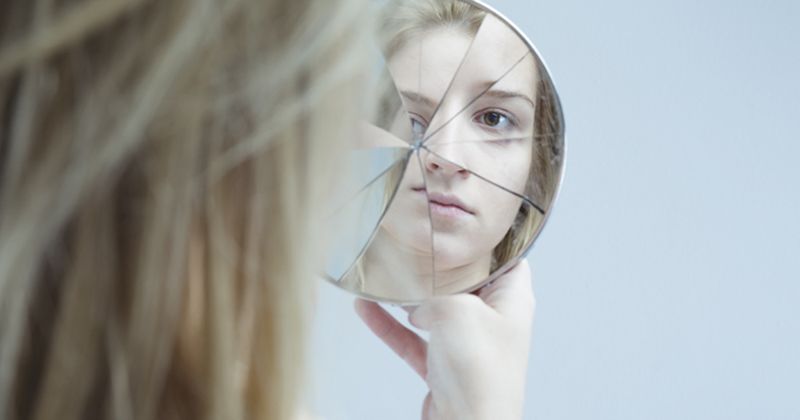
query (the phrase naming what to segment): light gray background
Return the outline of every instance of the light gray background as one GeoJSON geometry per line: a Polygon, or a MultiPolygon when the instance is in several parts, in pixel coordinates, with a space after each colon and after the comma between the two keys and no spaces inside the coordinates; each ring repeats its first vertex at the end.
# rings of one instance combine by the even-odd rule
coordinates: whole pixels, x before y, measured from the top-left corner
{"type": "MultiPolygon", "coordinates": [[[[525,419],[800,419],[800,112],[800,1],[677,0],[537,1],[494,0],[489,2],[527,32],[551,68],[565,107],[569,147],[566,179],[554,213],[531,254],[538,303],[528,381],[525,419]]],[[[318,414],[328,419],[418,419],[426,386],[363,326],[352,311],[351,297],[325,284],[320,291],[313,347],[314,406],[318,414]]]]}

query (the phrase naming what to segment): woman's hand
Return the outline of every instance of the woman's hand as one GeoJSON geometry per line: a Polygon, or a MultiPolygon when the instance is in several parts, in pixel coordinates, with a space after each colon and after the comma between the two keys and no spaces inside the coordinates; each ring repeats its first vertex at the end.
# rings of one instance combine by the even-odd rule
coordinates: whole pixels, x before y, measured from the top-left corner
{"type": "Polygon", "coordinates": [[[423,404],[422,418],[426,420],[467,419],[517,420],[521,418],[531,330],[535,305],[528,262],[523,259],[519,264],[476,294],[464,294],[432,298],[410,311],[409,320],[412,325],[430,333],[428,342],[401,324],[377,304],[359,299],[356,302],[356,310],[368,327],[403,359],[425,380],[430,390],[423,404]]]}

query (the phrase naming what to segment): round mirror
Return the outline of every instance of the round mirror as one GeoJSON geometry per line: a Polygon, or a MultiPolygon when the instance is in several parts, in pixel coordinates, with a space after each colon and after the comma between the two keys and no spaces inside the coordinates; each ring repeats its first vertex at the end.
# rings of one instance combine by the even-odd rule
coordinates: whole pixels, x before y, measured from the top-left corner
{"type": "Polygon", "coordinates": [[[375,41],[373,77],[364,84],[372,98],[348,158],[352,173],[336,193],[329,220],[335,232],[324,276],[338,286],[372,300],[412,304],[433,296],[473,291],[501,275],[527,253],[540,232],[552,207],[563,174],[565,142],[562,108],[546,66],[529,40],[508,20],[481,2],[448,0],[399,0],[377,2],[381,18],[375,41]]]}

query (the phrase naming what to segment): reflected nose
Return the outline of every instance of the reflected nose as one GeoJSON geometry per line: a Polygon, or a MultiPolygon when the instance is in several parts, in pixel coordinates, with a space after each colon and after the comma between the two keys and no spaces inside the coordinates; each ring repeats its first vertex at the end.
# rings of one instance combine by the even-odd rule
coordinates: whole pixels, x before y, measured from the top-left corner
{"type": "Polygon", "coordinates": [[[430,172],[440,172],[450,174],[457,173],[465,170],[459,166],[432,153],[426,151],[426,169],[430,172]]]}
{"type": "Polygon", "coordinates": [[[467,176],[469,173],[465,168],[461,161],[463,157],[459,155],[464,149],[456,142],[462,134],[463,130],[458,126],[457,121],[451,121],[450,123],[438,128],[430,138],[426,141],[424,150],[422,150],[422,157],[426,170],[429,174],[456,175],[467,176]]]}
{"type": "Polygon", "coordinates": [[[424,165],[428,174],[436,174],[448,176],[453,176],[455,175],[463,177],[468,176],[469,172],[450,158],[451,153],[446,153],[446,149],[450,149],[450,147],[440,148],[435,148],[434,153],[428,150],[422,150],[421,152],[424,165]]]}

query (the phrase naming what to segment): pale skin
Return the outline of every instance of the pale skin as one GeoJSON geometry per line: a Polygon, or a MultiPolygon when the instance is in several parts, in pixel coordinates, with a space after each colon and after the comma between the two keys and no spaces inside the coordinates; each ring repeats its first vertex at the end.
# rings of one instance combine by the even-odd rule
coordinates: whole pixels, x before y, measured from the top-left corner
{"type": "Polygon", "coordinates": [[[429,333],[428,342],[401,324],[376,303],[358,299],[355,303],[356,311],[369,328],[425,381],[430,390],[422,404],[422,420],[464,419],[486,420],[521,419],[523,408],[525,379],[535,304],[529,264],[523,260],[515,267],[475,294],[462,294],[432,298],[419,306],[409,309],[409,322],[416,327],[429,333]]]}
{"type": "MultiPolygon", "coordinates": [[[[499,109],[516,117],[515,131],[510,130],[497,135],[504,138],[531,136],[533,120],[524,95],[532,90],[535,73],[530,70],[532,61],[523,61],[474,106],[482,113],[468,114],[470,118],[453,121],[449,117],[457,114],[474,92],[473,82],[494,77],[480,78],[475,75],[498,75],[526,53],[527,47],[497,19],[488,17],[472,44],[475,54],[464,61],[461,76],[456,75],[448,95],[433,120],[426,120],[422,97],[441,98],[444,92],[434,91],[448,85],[436,80],[450,81],[460,60],[451,60],[450,67],[443,60],[459,56],[469,47],[469,39],[458,33],[443,31],[427,33],[425,53],[432,54],[433,58],[424,60],[412,50],[399,50],[389,65],[407,60],[393,75],[400,92],[412,92],[403,98],[415,124],[437,134],[427,142],[436,155],[423,153],[415,171],[407,173],[404,182],[413,184],[413,174],[426,170],[428,190],[447,187],[475,209],[475,218],[466,220],[488,228],[482,230],[468,224],[449,226],[442,222],[431,225],[423,211],[418,227],[405,222],[393,231],[391,214],[387,215],[387,231],[409,236],[408,243],[424,243],[433,227],[438,255],[435,266],[437,281],[453,273],[454,284],[475,284],[489,274],[488,254],[505,232],[519,207],[513,196],[475,179],[462,168],[472,168],[516,192],[522,191],[529,168],[530,148],[521,143],[506,143],[492,149],[496,144],[488,142],[470,143],[473,139],[490,140],[497,129],[487,129],[487,112],[499,109]],[[416,72],[404,71],[437,62],[436,71],[423,71],[430,78],[415,79],[416,72]],[[498,160],[487,159],[477,148],[497,154],[498,160]],[[488,102],[493,94],[504,102],[488,102]],[[470,236],[464,232],[482,232],[470,236]],[[481,207],[482,202],[492,206],[481,207]]],[[[369,328],[426,382],[429,391],[422,404],[422,420],[464,419],[516,420],[522,417],[525,381],[535,304],[529,264],[524,260],[477,292],[431,297],[419,306],[406,308],[412,326],[429,333],[427,341],[395,319],[378,304],[359,299],[355,303],[356,311],[369,328]]],[[[425,253],[410,250],[404,254],[396,247],[381,254],[407,261],[425,253]]],[[[417,269],[416,282],[424,285],[429,258],[418,265],[407,264],[417,269]]],[[[399,263],[396,268],[387,267],[375,283],[401,272],[399,263]]],[[[403,214],[414,214],[413,200],[408,200],[403,214]]],[[[374,278],[380,271],[373,271],[366,277],[374,278]]],[[[391,281],[395,286],[412,283],[391,281]]],[[[404,243],[399,236],[393,243],[404,243]]],[[[368,271],[382,268],[367,266],[368,271]]]]}

